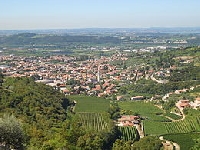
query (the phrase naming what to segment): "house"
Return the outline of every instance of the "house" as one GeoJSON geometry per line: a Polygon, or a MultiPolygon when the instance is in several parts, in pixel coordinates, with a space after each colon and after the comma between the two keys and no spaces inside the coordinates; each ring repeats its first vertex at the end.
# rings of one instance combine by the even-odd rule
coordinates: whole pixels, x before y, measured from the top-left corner
{"type": "Polygon", "coordinates": [[[200,97],[197,97],[195,101],[193,102],[196,104],[196,108],[195,106],[196,110],[198,108],[200,108],[200,97]]]}
{"type": "Polygon", "coordinates": [[[136,97],[132,97],[129,99],[134,100],[143,100],[144,98],[144,96],[134,96],[136,97]]]}
{"type": "Polygon", "coordinates": [[[185,108],[190,107],[190,101],[188,100],[179,100],[176,104],[177,107],[181,110],[183,110],[185,108]]]}
{"type": "Polygon", "coordinates": [[[200,108],[200,97],[197,97],[194,102],[191,102],[190,104],[193,109],[197,109],[200,108]]]}
{"type": "Polygon", "coordinates": [[[180,94],[186,92],[190,91],[188,90],[190,89],[183,89],[181,90],[177,90],[176,89],[175,94],[180,94]]]}
{"type": "Polygon", "coordinates": [[[124,116],[120,116],[122,117],[117,120],[117,126],[136,126],[134,125],[140,124],[140,117],[139,116],[127,115],[122,115],[124,116]]]}
{"type": "Polygon", "coordinates": [[[70,95],[70,91],[69,90],[65,88],[66,89],[62,88],[64,89],[60,89],[62,94],[63,93],[66,95],[70,95]]]}
{"type": "Polygon", "coordinates": [[[119,102],[119,100],[123,100],[125,98],[123,96],[119,95],[120,96],[116,96],[116,98],[119,102]]]}
{"type": "Polygon", "coordinates": [[[105,93],[98,93],[97,97],[98,95],[98,97],[102,97],[106,95],[105,93]]]}

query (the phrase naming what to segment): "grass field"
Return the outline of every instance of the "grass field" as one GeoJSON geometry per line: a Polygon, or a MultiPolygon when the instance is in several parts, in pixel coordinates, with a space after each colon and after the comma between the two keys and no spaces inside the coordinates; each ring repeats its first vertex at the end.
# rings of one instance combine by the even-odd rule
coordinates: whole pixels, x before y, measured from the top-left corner
{"type": "Polygon", "coordinates": [[[110,101],[106,99],[95,97],[85,96],[75,95],[73,96],[69,96],[69,99],[74,100],[78,103],[76,104],[75,108],[75,112],[94,112],[99,113],[104,112],[108,110],[110,105],[110,101]]]}

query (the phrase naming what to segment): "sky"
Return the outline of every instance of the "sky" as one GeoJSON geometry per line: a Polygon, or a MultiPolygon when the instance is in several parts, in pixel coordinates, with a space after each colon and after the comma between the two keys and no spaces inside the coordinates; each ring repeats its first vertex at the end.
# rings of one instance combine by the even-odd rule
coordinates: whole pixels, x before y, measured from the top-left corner
{"type": "Polygon", "coordinates": [[[159,27],[200,27],[200,0],[0,0],[0,30],[12,30],[45,29],[63,29],[86,28],[136,28],[159,27]]]}

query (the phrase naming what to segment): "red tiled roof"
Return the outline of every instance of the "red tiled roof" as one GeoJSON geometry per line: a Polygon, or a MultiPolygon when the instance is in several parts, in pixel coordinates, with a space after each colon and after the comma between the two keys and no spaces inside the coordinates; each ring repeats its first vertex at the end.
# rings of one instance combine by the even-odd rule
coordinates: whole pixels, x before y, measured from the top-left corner
{"type": "Polygon", "coordinates": [[[197,97],[196,100],[199,101],[200,101],[200,97],[197,97]]]}

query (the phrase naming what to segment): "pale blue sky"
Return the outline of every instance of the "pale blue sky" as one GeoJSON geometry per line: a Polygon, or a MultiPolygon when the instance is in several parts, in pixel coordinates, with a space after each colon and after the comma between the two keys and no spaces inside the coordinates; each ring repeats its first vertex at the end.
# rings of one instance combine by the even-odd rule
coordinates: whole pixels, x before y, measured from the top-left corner
{"type": "Polygon", "coordinates": [[[0,0],[0,30],[15,29],[52,29],[85,28],[132,28],[155,27],[200,27],[200,0],[0,0]]]}

